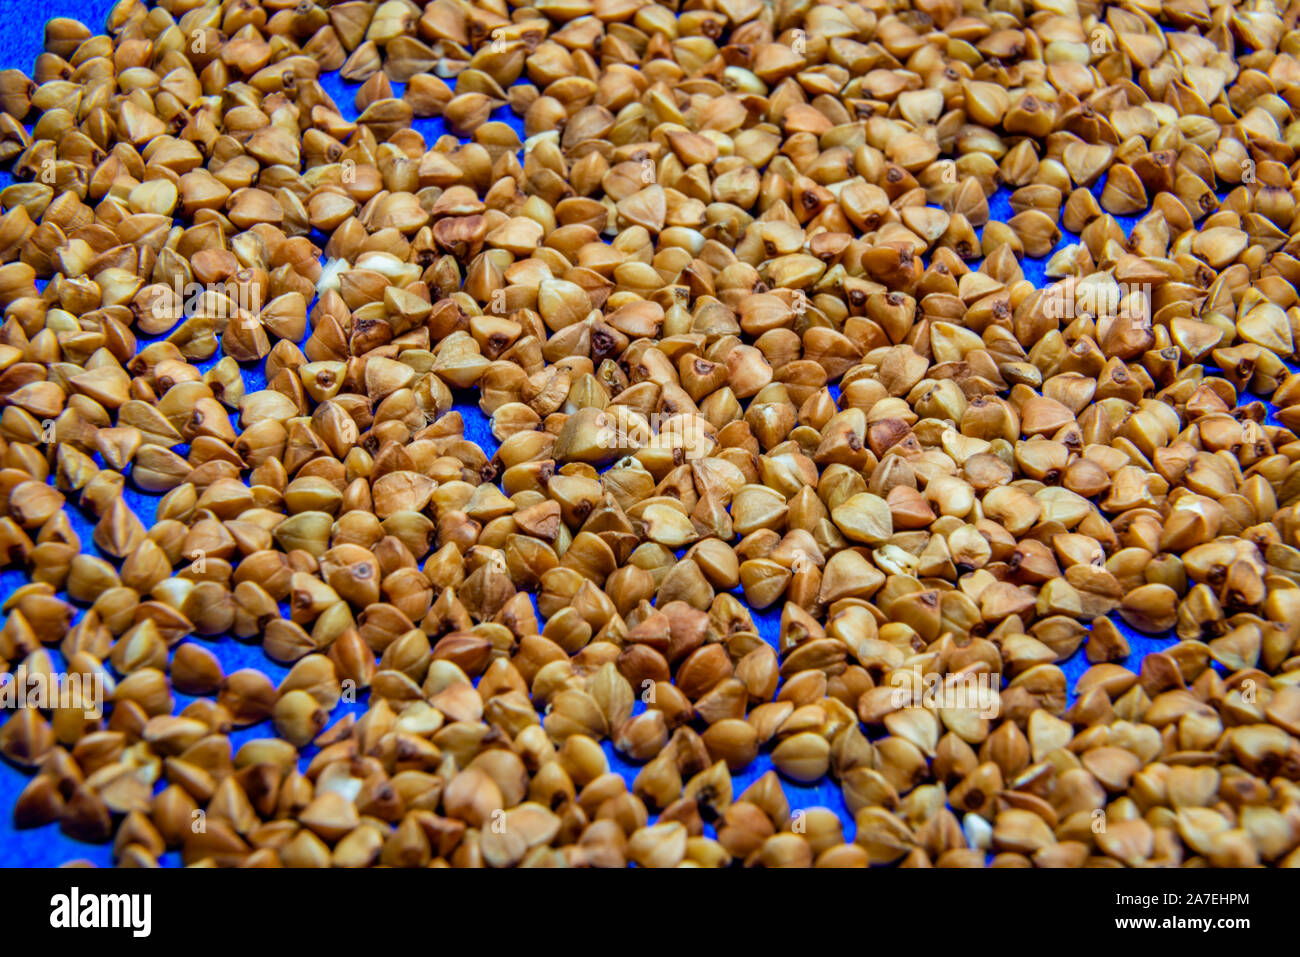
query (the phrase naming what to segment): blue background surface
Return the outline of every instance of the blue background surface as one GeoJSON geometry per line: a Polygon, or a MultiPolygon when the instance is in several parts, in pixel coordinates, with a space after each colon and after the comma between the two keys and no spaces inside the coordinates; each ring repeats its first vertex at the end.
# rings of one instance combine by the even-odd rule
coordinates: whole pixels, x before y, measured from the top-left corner
{"type": "MultiPolygon", "coordinates": [[[[109,867],[112,862],[111,844],[89,845],[64,837],[56,824],[33,830],[15,830],[12,815],[14,801],[29,779],[27,774],[0,760],[0,866],[51,866],[78,859],[109,867]]],[[[98,34],[112,5],[106,0],[47,0],[39,4],[0,0],[0,69],[18,67],[30,75],[35,58],[43,51],[43,21],[57,17],[76,17],[98,34]]],[[[220,658],[226,674],[245,667],[261,669],[277,685],[289,669],[265,657],[258,642],[248,643],[227,637],[215,641],[206,639],[202,642],[220,658]]],[[[792,809],[828,807],[841,816],[847,841],[854,837],[853,823],[844,806],[838,784],[828,777],[815,787],[781,780],[792,809]]],[[[472,393],[457,394],[456,407],[464,417],[466,437],[479,444],[490,457],[498,446],[472,393]]],[[[345,117],[356,119],[354,98],[358,85],[343,82],[335,73],[322,78],[322,83],[345,117]]],[[[1136,671],[1146,653],[1171,644],[1172,638],[1154,639],[1131,630],[1115,619],[1130,641],[1132,655],[1124,664],[1136,671]]],[[[147,526],[152,525],[158,497],[137,491],[128,481],[125,500],[147,526]]],[[[736,796],[773,766],[766,752],[745,771],[733,775],[736,796]]],[[[759,632],[769,643],[776,644],[780,607],[752,614],[759,632]]],[[[93,524],[74,506],[67,509],[85,548],[97,552],[91,538],[93,524]]],[[[270,721],[231,733],[234,750],[248,739],[275,736],[270,721]]],[[[624,776],[630,786],[641,767],[623,760],[606,740],[604,744],[612,768],[624,776]]],[[[991,221],[1005,221],[1013,215],[1008,203],[1009,190],[1003,188],[989,200],[991,221]]],[[[413,124],[430,145],[447,131],[439,119],[416,119],[413,124]]],[[[27,579],[23,571],[11,569],[0,572],[0,602],[27,579]]],[[[1063,667],[1071,687],[1088,665],[1081,648],[1063,667]]],[[[265,373],[255,364],[245,364],[244,371],[248,393],[265,387],[265,373]]],[[[1021,265],[1027,280],[1042,286],[1044,260],[1024,259],[1021,265]]],[[[354,704],[340,703],[331,716],[331,725],[349,711],[359,714],[365,710],[365,694],[354,704]]],[[[492,116],[513,126],[523,138],[522,122],[504,107],[492,116]]],[[[179,854],[171,851],[162,858],[163,865],[179,865],[179,854]]],[[[1127,234],[1137,217],[1116,217],[1127,234]]],[[[194,699],[176,693],[177,713],[194,699]]],[[[1071,234],[1062,234],[1057,250],[1078,239],[1071,234]]],[[[304,768],[316,750],[310,746],[302,750],[304,768]]],[[[0,171],[0,188],[12,181],[7,171],[0,171]]],[[[207,370],[220,358],[219,354],[198,367],[207,370]]],[[[402,85],[394,83],[395,95],[401,96],[402,85]]],[[[61,657],[51,648],[57,667],[61,657]]],[[[151,340],[141,338],[141,347],[151,340]]]]}

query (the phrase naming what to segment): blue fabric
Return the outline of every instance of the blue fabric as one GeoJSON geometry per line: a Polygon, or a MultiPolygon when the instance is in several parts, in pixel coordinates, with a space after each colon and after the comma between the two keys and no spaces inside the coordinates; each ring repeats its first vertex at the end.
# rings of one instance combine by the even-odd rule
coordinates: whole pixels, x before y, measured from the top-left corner
{"type": "MultiPolygon", "coordinates": [[[[66,838],[56,825],[21,832],[13,827],[12,810],[15,799],[30,778],[19,770],[0,761],[0,866],[50,866],[81,858],[105,866],[112,864],[111,845],[88,845],[66,838]]],[[[0,68],[17,67],[30,74],[34,60],[43,51],[43,32],[37,21],[57,17],[75,17],[100,32],[111,4],[108,0],[47,0],[36,9],[22,0],[0,0],[0,68]]],[[[260,669],[278,684],[288,669],[266,658],[257,642],[248,643],[228,638],[202,643],[218,656],[227,674],[244,667],[260,669]]],[[[838,785],[828,778],[813,787],[782,781],[792,809],[826,807],[835,811],[844,823],[846,839],[853,839],[853,821],[844,806],[838,785]]],[[[498,446],[472,392],[457,395],[456,408],[464,418],[466,437],[480,445],[491,456],[498,446]]],[[[354,97],[358,85],[345,83],[334,73],[321,81],[345,117],[356,119],[354,97]]],[[[1130,630],[1117,621],[1129,639],[1133,654],[1124,664],[1136,671],[1144,655],[1170,643],[1170,639],[1153,639],[1130,630]]],[[[157,497],[137,491],[128,483],[125,493],[127,503],[148,527],[156,514],[157,497]]],[[[775,646],[779,629],[780,607],[752,614],[760,635],[775,646]]],[[[745,770],[733,776],[736,796],[773,766],[766,753],[745,770]]],[[[631,784],[641,767],[623,760],[607,740],[604,745],[611,766],[631,784]]],[[[86,549],[97,552],[91,538],[93,525],[83,512],[69,508],[71,520],[86,549]]],[[[235,750],[246,740],[275,735],[269,722],[235,732],[230,736],[235,750]]],[[[413,124],[430,145],[447,131],[440,119],[417,119],[413,124]]],[[[1005,187],[989,200],[991,220],[1004,221],[1012,216],[1005,187]]],[[[13,569],[0,572],[0,602],[26,580],[23,572],[13,569]]],[[[248,393],[265,387],[264,370],[256,365],[245,365],[244,374],[248,393]]],[[[1088,666],[1082,650],[1062,665],[1071,685],[1088,666]]],[[[1026,279],[1042,286],[1045,260],[1025,260],[1021,263],[1026,279]]],[[[350,710],[359,716],[365,709],[365,696],[355,704],[340,703],[330,718],[332,724],[350,710]]],[[[509,123],[523,137],[522,122],[504,107],[492,117],[509,123]]],[[[179,855],[172,851],[162,858],[165,865],[179,865],[179,855]]],[[[177,712],[193,699],[177,694],[177,712]]],[[[1119,217],[1127,233],[1137,219],[1119,217]]],[[[1057,250],[1078,238],[1063,234],[1057,250]]],[[[7,172],[0,172],[0,188],[12,181],[7,172]]],[[[316,750],[309,747],[303,751],[303,767],[316,750]]],[[[204,371],[216,363],[219,355],[199,365],[204,371]]],[[[393,84],[399,97],[403,87],[393,84]]]]}

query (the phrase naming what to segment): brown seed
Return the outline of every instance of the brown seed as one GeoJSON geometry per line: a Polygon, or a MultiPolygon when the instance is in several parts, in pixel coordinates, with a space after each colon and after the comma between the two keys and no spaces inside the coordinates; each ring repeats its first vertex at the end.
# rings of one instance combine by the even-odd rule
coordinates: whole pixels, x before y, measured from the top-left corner
{"type": "Polygon", "coordinates": [[[275,688],[264,674],[253,669],[242,669],[227,675],[218,697],[219,703],[229,711],[236,725],[244,726],[257,723],[271,716],[277,699],[275,688]]]}
{"type": "MultiPolygon", "coordinates": [[[[732,718],[714,722],[701,736],[712,759],[725,761],[729,769],[734,772],[747,767],[758,754],[758,733],[751,724],[739,719],[732,718]]],[[[786,760],[795,760],[788,756],[786,760]]]]}
{"type": "Polygon", "coordinates": [[[640,866],[652,868],[674,867],[681,862],[685,855],[688,835],[685,827],[680,822],[672,822],[641,828],[631,835],[628,841],[628,856],[640,866]]]}
{"type": "Polygon", "coordinates": [[[773,763],[780,772],[796,781],[807,783],[817,780],[825,774],[829,767],[830,745],[821,735],[811,732],[803,732],[781,740],[772,753],[773,763]]]}
{"type": "Polygon", "coordinates": [[[494,819],[494,815],[503,811],[504,803],[500,790],[490,776],[477,769],[466,769],[455,776],[448,784],[444,794],[444,804],[447,814],[480,829],[490,826],[494,819]]]}
{"type": "Polygon", "coordinates": [[[62,830],[72,838],[90,843],[104,843],[112,836],[112,822],[109,810],[104,801],[86,786],[78,786],[65,805],[60,820],[62,830]]]}
{"type": "Polygon", "coordinates": [[[171,675],[175,688],[185,694],[195,695],[210,694],[220,689],[224,677],[219,660],[208,650],[193,642],[186,642],[177,647],[171,663],[171,675]]]}
{"type": "Polygon", "coordinates": [[[275,704],[272,715],[276,730],[279,735],[299,747],[304,746],[318,735],[328,721],[328,714],[311,695],[305,691],[293,690],[281,696],[275,704]]]}
{"type": "Polygon", "coordinates": [[[23,790],[16,801],[14,809],[14,826],[21,829],[40,827],[61,819],[64,812],[64,800],[58,789],[57,782],[53,777],[46,775],[36,775],[23,790]]]}
{"type": "Polygon", "coordinates": [[[356,827],[359,820],[355,806],[343,796],[335,792],[326,792],[316,796],[308,806],[299,813],[298,819],[326,842],[337,841],[356,827]]]}

